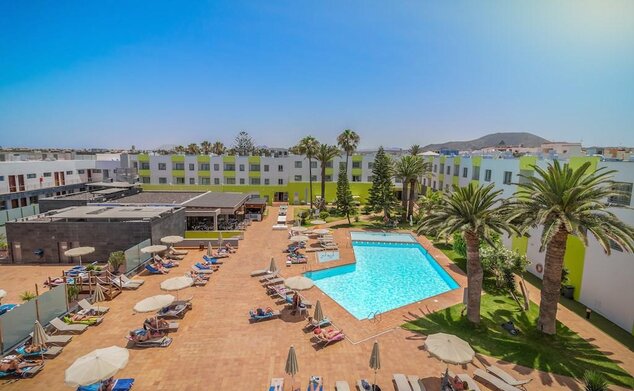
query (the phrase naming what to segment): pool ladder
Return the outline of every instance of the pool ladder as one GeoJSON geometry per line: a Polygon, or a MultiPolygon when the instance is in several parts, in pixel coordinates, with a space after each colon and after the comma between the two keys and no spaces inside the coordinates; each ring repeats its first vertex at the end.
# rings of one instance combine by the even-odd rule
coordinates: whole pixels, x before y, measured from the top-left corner
{"type": "Polygon", "coordinates": [[[381,320],[381,313],[379,313],[379,310],[377,310],[372,312],[368,315],[368,319],[373,323],[379,323],[381,320]]]}

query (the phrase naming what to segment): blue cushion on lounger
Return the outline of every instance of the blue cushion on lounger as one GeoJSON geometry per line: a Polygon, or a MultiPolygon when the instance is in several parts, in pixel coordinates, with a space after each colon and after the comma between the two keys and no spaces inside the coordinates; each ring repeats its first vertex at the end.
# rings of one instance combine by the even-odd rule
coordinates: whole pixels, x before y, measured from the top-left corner
{"type": "Polygon", "coordinates": [[[113,391],[127,391],[131,389],[135,380],[132,378],[124,378],[120,379],[117,379],[112,390],[113,391]]]}

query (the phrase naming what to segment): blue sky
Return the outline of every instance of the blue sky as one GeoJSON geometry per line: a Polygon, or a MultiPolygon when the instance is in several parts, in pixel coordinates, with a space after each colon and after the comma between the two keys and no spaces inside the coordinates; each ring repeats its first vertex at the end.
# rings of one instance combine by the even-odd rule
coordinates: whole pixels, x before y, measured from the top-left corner
{"type": "Polygon", "coordinates": [[[551,140],[583,141],[584,145],[634,145],[634,1],[405,1],[401,2],[349,1],[251,1],[173,2],[81,2],[7,1],[0,4],[0,146],[123,147],[153,148],[159,145],[221,140],[229,145],[239,130],[247,130],[260,145],[287,146],[309,133],[326,143],[333,143],[338,132],[349,127],[361,134],[362,146],[404,146],[473,138],[496,131],[529,131],[551,140]]]}

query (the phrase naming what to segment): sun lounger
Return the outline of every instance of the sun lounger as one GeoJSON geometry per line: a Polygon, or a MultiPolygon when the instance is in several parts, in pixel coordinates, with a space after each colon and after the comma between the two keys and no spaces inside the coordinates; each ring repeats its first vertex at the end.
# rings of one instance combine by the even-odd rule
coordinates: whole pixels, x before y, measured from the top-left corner
{"type": "Polygon", "coordinates": [[[178,250],[172,247],[169,252],[172,254],[181,255],[187,255],[188,253],[188,251],[186,250],[178,250]]]}
{"type": "Polygon", "coordinates": [[[316,321],[311,318],[309,319],[307,327],[309,329],[315,328],[319,327],[320,328],[328,325],[332,323],[331,322],[326,316],[324,319],[319,322],[316,321]]]}
{"type": "Polygon", "coordinates": [[[80,324],[90,326],[95,326],[99,325],[103,321],[103,317],[93,317],[89,319],[81,320],[74,320],[69,316],[65,316],[63,319],[64,322],[68,324],[80,324]]]}
{"type": "Polygon", "coordinates": [[[325,250],[338,250],[338,246],[335,244],[330,245],[321,244],[321,248],[325,250]]]}
{"type": "Polygon", "coordinates": [[[263,285],[266,286],[276,285],[284,283],[285,279],[283,278],[278,277],[267,281],[265,281],[263,285]]]}
{"type": "Polygon", "coordinates": [[[57,332],[64,334],[65,333],[81,333],[85,331],[88,327],[87,325],[75,324],[69,325],[65,323],[59,318],[53,318],[49,323],[55,328],[57,332]]]}
{"type": "Polygon", "coordinates": [[[257,322],[261,320],[266,320],[275,318],[280,316],[280,312],[278,311],[268,311],[261,315],[259,315],[255,312],[252,310],[249,311],[250,321],[252,321],[257,322]]]}
{"type": "Polygon", "coordinates": [[[24,367],[19,371],[11,371],[7,372],[3,371],[0,371],[0,378],[9,377],[14,376],[12,377],[30,378],[34,376],[42,370],[44,366],[44,364],[34,362],[33,366],[24,367]]]}
{"type": "Polygon", "coordinates": [[[478,378],[489,384],[502,391],[520,391],[520,389],[516,387],[505,382],[499,378],[488,373],[478,368],[474,372],[474,378],[478,378]]]}
{"type": "Polygon", "coordinates": [[[292,264],[304,264],[308,262],[308,259],[304,257],[305,258],[291,258],[290,260],[292,264]]]}
{"type": "Polygon", "coordinates": [[[419,377],[415,375],[408,375],[407,378],[413,391],[426,391],[426,388],[419,377]]]}
{"type": "Polygon", "coordinates": [[[188,305],[184,304],[173,304],[163,308],[156,313],[159,318],[183,318],[188,309],[188,305]]]}
{"type": "Polygon", "coordinates": [[[312,376],[309,380],[307,391],[323,391],[323,380],[321,376],[312,376]]]}
{"type": "Polygon", "coordinates": [[[24,346],[17,347],[16,352],[26,358],[34,358],[43,356],[49,358],[54,358],[62,352],[63,348],[58,346],[51,346],[39,351],[35,352],[26,352],[26,346],[22,345],[24,346]]]}
{"type": "Polygon", "coordinates": [[[108,312],[109,311],[109,307],[103,306],[98,306],[90,303],[85,299],[83,299],[78,302],[78,305],[84,310],[91,310],[95,312],[100,314],[104,314],[108,312]]]}
{"type": "MultiPolygon", "coordinates": [[[[153,267],[154,266],[147,264],[149,265],[145,265],[145,269],[151,274],[165,274],[163,273],[157,269],[153,267]]],[[[168,272],[169,272],[169,270],[165,271],[168,272]]]]}
{"type": "Polygon", "coordinates": [[[335,386],[335,390],[338,391],[350,391],[350,388],[347,382],[345,381],[336,381],[335,386]]]}
{"type": "MultiPolygon", "coordinates": [[[[56,345],[65,345],[71,341],[73,336],[69,335],[47,335],[47,341],[46,339],[47,344],[56,345]]],[[[33,333],[28,334],[32,337],[31,338],[33,337],[33,333]]]]}
{"type": "MultiPolygon", "coordinates": [[[[113,387],[108,390],[117,391],[127,391],[131,390],[134,382],[133,378],[120,379],[114,379],[113,387]]],[[[87,386],[81,386],[77,388],[77,391],[99,391],[101,386],[102,386],[102,382],[98,382],[87,386]]]]}
{"type": "Polygon", "coordinates": [[[268,269],[263,269],[252,271],[250,274],[251,277],[261,276],[265,274],[269,273],[269,269],[267,268],[268,269]]]}
{"type": "Polygon", "coordinates": [[[199,273],[206,274],[210,274],[214,273],[214,270],[210,268],[202,268],[198,265],[200,264],[198,263],[194,265],[191,268],[194,272],[199,273]]]}
{"type": "Polygon", "coordinates": [[[500,368],[496,366],[487,366],[486,371],[496,376],[508,384],[513,386],[517,386],[521,387],[530,382],[533,379],[517,379],[507,372],[500,368]]]}
{"type": "Polygon", "coordinates": [[[267,273],[266,275],[262,276],[259,281],[263,283],[263,282],[279,277],[279,273],[280,272],[276,271],[273,273],[267,273]]]}
{"type": "Polygon", "coordinates": [[[144,280],[130,279],[123,274],[119,276],[114,276],[110,277],[112,284],[122,289],[138,289],[144,282],[144,280]]]}
{"type": "Polygon", "coordinates": [[[283,391],[284,387],[284,379],[282,378],[272,378],[271,381],[269,389],[269,391],[283,391]]]}
{"type": "Polygon", "coordinates": [[[203,255],[203,259],[208,263],[212,264],[213,265],[220,265],[224,263],[223,261],[219,261],[216,257],[209,257],[205,255],[203,255]]]}
{"type": "Polygon", "coordinates": [[[360,391],[372,391],[372,383],[370,382],[366,379],[361,379],[357,381],[357,386],[360,391]]]}
{"type": "Polygon", "coordinates": [[[150,340],[144,341],[136,341],[129,336],[125,337],[135,345],[133,346],[144,347],[165,347],[169,346],[172,342],[172,338],[166,336],[150,340]]]}
{"type": "MultiPolygon", "coordinates": [[[[472,378],[467,374],[458,374],[457,376],[461,381],[466,382],[470,391],[481,391],[479,387],[473,378],[472,378]]],[[[450,371],[448,371],[448,373],[451,378],[455,378],[456,376],[455,374],[450,371]]]]}
{"type": "MultiPolygon", "coordinates": [[[[312,303],[301,295],[299,295],[301,300],[301,304],[307,308],[308,308],[312,307],[312,303]]],[[[292,296],[287,295],[283,297],[285,299],[286,303],[287,304],[291,304],[292,306],[293,301],[292,296]]],[[[291,293],[288,294],[291,294],[295,292],[291,290],[286,290],[291,293]]]]}
{"type": "Polygon", "coordinates": [[[2,304],[4,305],[0,305],[0,315],[2,315],[7,312],[13,309],[18,305],[15,304],[2,304]]]}
{"type": "Polygon", "coordinates": [[[173,260],[182,260],[186,257],[183,255],[182,255],[167,253],[169,254],[166,254],[165,258],[173,260]]]}
{"type": "Polygon", "coordinates": [[[345,339],[345,335],[342,330],[340,330],[335,333],[332,336],[328,337],[323,336],[323,334],[317,334],[318,341],[317,341],[316,345],[318,345],[323,344],[323,348],[331,344],[342,340],[345,339]]]}
{"type": "Polygon", "coordinates": [[[412,389],[408,380],[406,376],[402,374],[395,374],[393,375],[394,383],[395,381],[397,391],[412,391],[412,389]]]}

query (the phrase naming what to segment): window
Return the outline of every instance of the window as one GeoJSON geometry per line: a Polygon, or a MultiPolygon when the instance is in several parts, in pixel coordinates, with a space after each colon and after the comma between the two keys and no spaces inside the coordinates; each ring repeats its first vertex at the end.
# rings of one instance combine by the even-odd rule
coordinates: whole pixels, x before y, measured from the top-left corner
{"type": "Polygon", "coordinates": [[[27,179],[34,179],[36,178],[36,174],[32,173],[33,174],[27,174],[27,179]]]}
{"type": "Polygon", "coordinates": [[[433,172],[436,173],[437,172],[437,168],[438,168],[436,164],[434,164],[433,167],[433,172]]]}
{"type": "Polygon", "coordinates": [[[454,165],[454,176],[459,176],[460,168],[460,166],[458,165],[454,165]]]}
{"type": "Polygon", "coordinates": [[[214,185],[220,185],[220,178],[214,178],[214,185]]]}
{"type": "Polygon", "coordinates": [[[463,172],[462,176],[463,178],[467,178],[468,176],[468,167],[463,167],[463,172]]]}
{"type": "Polygon", "coordinates": [[[244,178],[240,178],[239,180],[239,184],[242,185],[246,184],[245,183],[245,179],[244,178]]]}
{"type": "Polygon", "coordinates": [[[141,179],[142,183],[147,184],[151,183],[151,178],[149,177],[141,177],[141,179]]]}
{"type": "MultiPolygon", "coordinates": [[[[76,173],[81,174],[85,174],[85,170],[84,169],[80,169],[76,171],[78,172],[76,173]]],[[[149,165],[148,168],[149,170],[149,165]]]]}
{"type": "Polygon", "coordinates": [[[174,179],[173,183],[178,184],[185,184],[185,178],[181,177],[174,177],[174,179]]]}
{"type": "Polygon", "coordinates": [[[235,171],[235,164],[231,163],[225,163],[223,168],[225,172],[226,171],[235,171]]]}
{"type": "Polygon", "coordinates": [[[159,184],[167,184],[167,178],[163,177],[159,177],[159,184]]]}
{"type": "Polygon", "coordinates": [[[278,178],[278,185],[284,185],[284,180],[280,178],[279,180],[278,178]]]}
{"type": "Polygon", "coordinates": [[[264,185],[268,185],[270,184],[270,180],[269,178],[265,178],[264,181],[264,185]]]}
{"type": "Polygon", "coordinates": [[[332,175],[326,175],[325,177],[325,181],[330,182],[332,181],[332,175]]]}
{"type": "Polygon", "coordinates": [[[474,166],[473,169],[472,180],[479,180],[480,172],[480,166],[474,166]]]}
{"type": "Polygon", "coordinates": [[[72,175],[73,173],[72,169],[71,171],[66,171],[66,175],[72,175]]]}
{"type": "Polygon", "coordinates": [[[133,161],[132,163],[132,167],[136,169],[138,169],[138,163],[137,161],[133,161]]]}
{"type": "Polygon", "coordinates": [[[297,168],[302,168],[302,161],[295,161],[294,163],[294,167],[297,168]]]}
{"type": "Polygon", "coordinates": [[[148,162],[141,162],[140,165],[140,169],[145,170],[149,170],[150,168],[150,163],[148,162]]]}
{"type": "Polygon", "coordinates": [[[317,181],[317,175],[313,175],[312,174],[311,179],[313,182],[317,181]]]}
{"type": "Polygon", "coordinates": [[[244,170],[245,172],[245,166],[244,164],[240,164],[239,167],[239,171],[243,172],[244,170]]]}
{"type": "Polygon", "coordinates": [[[312,161],[310,165],[311,168],[314,169],[318,167],[318,165],[317,161],[312,161]]]}
{"type": "Polygon", "coordinates": [[[4,176],[0,176],[0,182],[4,181],[4,176]]]}
{"type": "Polygon", "coordinates": [[[491,170],[487,170],[489,169],[485,170],[485,176],[484,180],[487,182],[490,182],[491,180],[491,170]]]}
{"type": "Polygon", "coordinates": [[[446,167],[446,174],[449,175],[451,174],[451,167],[452,166],[448,165],[446,167]]]}
{"type": "Polygon", "coordinates": [[[210,178],[206,177],[199,177],[199,183],[202,185],[210,185],[210,178]]]}
{"type": "Polygon", "coordinates": [[[333,168],[333,161],[329,161],[326,163],[326,167],[329,168],[333,168]]]}
{"type": "Polygon", "coordinates": [[[260,185],[261,183],[260,178],[250,178],[250,184],[253,185],[260,185]]]}
{"type": "Polygon", "coordinates": [[[260,165],[258,164],[250,164],[249,171],[260,171],[260,165]]]}
{"type": "Polygon", "coordinates": [[[195,164],[188,164],[189,171],[194,171],[195,169],[195,164]]]}
{"type": "Polygon", "coordinates": [[[353,175],[352,178],[352,182],[361,182],[361,176],[359,175],[353,175]]]}
{"type": "Polygon", "coordinates": [[[608,203],[623,206],[630,206],[631,202],[631,197],[632,193],[633,185],[632,183],[620,182],[614,182],[613,189],[619,192],[621,194],[610,196],[608,199],[608,203]]]}
{"type": "Polygon", "coordinates": [[[46,177],[51,177],[51,172],[47,172],[43,173],[43,176],[46,177]]]}
{"type": "Polygon", "coordinates": [[[297,182],[301,182],[302,180],[302,176],[300,175],[295,175],[294,177],[294,181],[297,182]]]}
{"type": "Polygon", "coordinates": [[[220,165],[218,164],[214,164],[213,167],[214,167],[214,171],[219,171],[220,169],[220,165]]]}
{"type": "Polygon", "coordinates": [[[394,178],[395,182],[395,183],[399,184],[397,183],[402,183],[402,178],[398,177],[396,177],[394,178]]]}
{"type": "Polygon", "coordinates": [[[339,171],[342,171],[347,169],[346,167],[346,163],[344,162],[339,162],[339,171]]]}
{"type": "Polygon", "coordinates": [[[199,171],[210,171],[210,164],[208,163],[200,163],[199,166],[199,171]]]}
{"type": "Polygon", "coordinates": [[[368,165],[368,169],[373,169],[374,165],[374,162],[369,162],[368,165]]]}
{"type": "Polygon", "coordinates": [[[263,169],[264,168],[263,172],[264,171],[265,172],[269,172],[269,165],[264,165],[263,169]]]}
{"type": "Polygon", "coordinates": [[[369,175],[367,178],[368,183],[369,182],[372,182],[373,180],[373,175],[369,175]]]}
{"type": "Polygon", "coordinates": [[[190,185],[194,185],[195,183],[195,178],[189,178],[189,183],[190,185]]]}
{"type": "Polygon", "coordinates": [[[166,170],[166,164],[164,163],[158,163],[158,170],[166,170]]]}
{"type": "Polygon", "coordinates": [[[183,163],[173,163],[172,165],[172,169],[175,170],[184,170],[185,168],[185,164],[183,163]]]}
{"type": "MultiPolygon", "coordinates": [[[[92,173],[101,173],[101,169],[92,169],[92,173]]],[[[47,174],[49,175],[45,175],[48,173],[45,173],[44,176],[51,176],[50,175],[50,173],[47,174]]]]}
{"type": "Polygon", "coordinates": [[[440,164],[439,173],[442,174],[444,173],[444,165],[445,167],[444,163],[442,163],[440,164]]]}
{"type": "Polygon", "coordinates": [[[283,172],[284,170],[284,166],[282,165],[278,165],[278,172],[283,172]]]}
{"type": "Polygon", "coordinates": [[[433,183],[432,188],[435,189],[436,189],[436,181],[433,181],[433,183]]]}
{"type": "Polygon", "coordinates": [[[362,162],[360,161],[353,161],[352,163],[352,167],[353,169],[357,169],[361,168],[361,166],[362,162]]]}
{"type": "Polygon", "coordinates": [[[228,177],[223,179],[225,179],[225,184],[230,185],[235,185],[236,183],[235,178],[230,178],[228,177]]]}
{"type": "Polygon", "coordinates": [[[504,171],[504,176],[503,183],[507,185],[510,185],[512,181],[512,172],[508,171],[504,171]]]}

